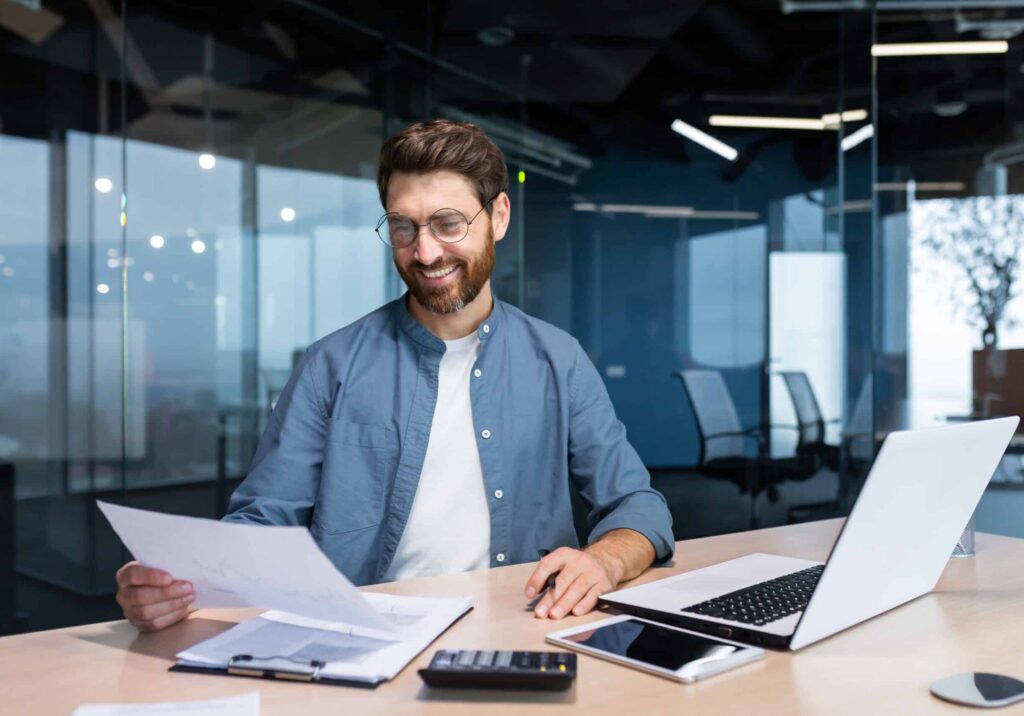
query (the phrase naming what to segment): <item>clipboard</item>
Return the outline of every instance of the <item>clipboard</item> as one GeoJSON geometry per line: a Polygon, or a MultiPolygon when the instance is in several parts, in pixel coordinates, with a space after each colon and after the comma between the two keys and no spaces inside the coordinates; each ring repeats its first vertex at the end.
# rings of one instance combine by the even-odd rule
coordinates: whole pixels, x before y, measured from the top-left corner
{"type": "MultiPolygon", "coordinates": [[[[227,666],[201,666],[193,664],[175,664],[167,670],[173,672],[270,679],[295,682],[374,689],[389,678],[381,678],[371,681],[323,675],[322,670],[324,662],[316,660],[299,660],[284,656],[255,657],[249,654],[239,654],[232,657],[227,666]]],[[[448,631],[475,608],[469,606],[410,659],[403,669],[417,656],[421,655],[438,638],[448,631]]]]}
{"type": "Polygon", "coordinates": [[[383,680],[368,681],[327,676],[320,673],[326,662],[316,660],[304,661],[281,656],[257,657],[247,654],[240,654],[232,657],[228,666],[201,666],[189,664],[176,664],[167,669],[172,672],[223,675],[268,679],[339,686],[345,686],[375,689],[383,680]]]}

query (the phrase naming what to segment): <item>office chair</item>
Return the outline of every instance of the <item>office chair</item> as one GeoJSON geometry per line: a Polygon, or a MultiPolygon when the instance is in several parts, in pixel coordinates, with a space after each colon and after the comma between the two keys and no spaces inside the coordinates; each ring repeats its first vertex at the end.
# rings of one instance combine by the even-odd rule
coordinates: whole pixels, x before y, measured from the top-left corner
{"type": "Polygon", "coordinates": [[[842,422],[838,418],[825,420],[808,376],[804,371],[780,371],[793,405],[797,420],[798,438],[796,457],[801,461],[803,469],[815,473],[823,467],[837,473],[838,483],[836,499],[791,507],[788,512],[790,522],[839,516],[843,515],[848,503],[855,469],[871,462],[873,455],[870,426],[871,384],[870,377],[863,383],[847,431],[842,432],[839,445],[825,443],[825,426],[842,422]],[[809,513],[801,520],[796,516],[801,511],[809,513]]]}
{"type": "MultiPolygon", "coordinates": [[[[742,429],[734,404],[720,372],[713,370],[683,370],[672,373],[682,382],[695,416],[699,435],[700,449],[697,470],[708,477],[730,481],[738,486],[741,494],[749,494],[750,502],[749,524],[752,528],[758,526],[757,499],[765,492],[770,501],[778,500],[777,484],[787,480],[801,480],[811,476],[797,458],[772,459],[769,455],[766,431],[760,428],[742,429]]],[[[797,426],[768,426],[793,429],[797,426]]]]}

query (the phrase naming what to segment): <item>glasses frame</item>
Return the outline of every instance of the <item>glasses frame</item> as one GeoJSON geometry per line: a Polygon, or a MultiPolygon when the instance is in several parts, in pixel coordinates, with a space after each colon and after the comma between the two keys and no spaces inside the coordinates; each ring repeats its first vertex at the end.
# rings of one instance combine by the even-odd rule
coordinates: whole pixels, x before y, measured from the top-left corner
{"type": "Polygon", "coordinates": [[[436,240],[448,244],[455,244],[460,242],[468,236],[471,226],[478,216],[500,196],[501,191],[483,204],[479,210],[471,218],[467,218],[465,214],[459,210],[449,207],[443,207],[433,212],[425,223],[419,224],[411,220],[411,218],[394,212],[386,212],[380,219],[375,228],[375,232],[383,243],[392,248],[407,248],[415,244],[423,227],[428,227],[436,240]],[[460,238],[453,240],[445,239],[438,235],[431,224],[434,218],[439,214],[446,211],[458,213],[466,222],[466,230],[460,238]],[[387,221],[389,216],[398,216],[409,220],[415,229],[412,240],[405,244],[393,244],[382,235],[381,228],[387,221]]]}

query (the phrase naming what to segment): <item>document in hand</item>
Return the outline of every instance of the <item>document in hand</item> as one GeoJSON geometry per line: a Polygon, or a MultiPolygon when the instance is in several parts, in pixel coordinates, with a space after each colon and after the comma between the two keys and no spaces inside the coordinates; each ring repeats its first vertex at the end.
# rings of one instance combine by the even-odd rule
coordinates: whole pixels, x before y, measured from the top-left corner
{"type": "Polygon", "coordinates": [[[308,617],[396,633],[395,623],[379,613],[320,550],[306,528],[239,524],[199,518],[178,516],[124,507],[98,501],[98,505],[127,548],[141,564],[166,571],[175,578],[190,581],[195,590],[194,608],[237,607],[257,607],[280,610],[308,617]]]}
{"type": "Polygon", "coordinates": [[[365,597],[372,608],[400,631],[402,636],[387,635],[379,631],[296,616],[278,611],[270,611],[242,623],[219,635],[177,654],[178,667],[187,670],[211,670],[239,674],[239,667],[250,672],[242,675],[283,676],[317,681],[372,686],[392,678],[454,622],[470,609],[470,598],[418,598],[366,592],[365,597]]]}

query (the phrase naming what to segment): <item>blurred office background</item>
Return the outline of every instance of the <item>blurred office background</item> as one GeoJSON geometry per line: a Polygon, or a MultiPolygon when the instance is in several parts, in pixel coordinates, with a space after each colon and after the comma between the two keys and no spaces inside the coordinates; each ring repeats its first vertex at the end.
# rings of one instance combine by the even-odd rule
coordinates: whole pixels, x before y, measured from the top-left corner
{"type": "MultiPolygon", "coordinates": [[[[297,357],[308,344],[401,294],[402,285],[373,229],[381,212],[374,180],[380,142],[412,121],[442,116],[476,122],[500,144],[509,159],[514,223],[499,246],[494,285],[499,297],[576,335],[600,370],[628,434],[670,503],[679,539],[846,514],[882,437],[891,430],[1024,412],[1024,301],[1019,299],[1024,241],[1024,35],[1024,2],[724,0],[485,4],[463,0],[368,4],[333,0],[264,0],[244,5],[162,0],[0,0],[0,634],[118,617],[112,576],[126,555],[94,506],[96,498],[208,518],[221,515],[297,357]],[[875,56],[893,43],[988,41],[987,53],[875,56]]],[[[1024,480],[1014,444],[978,510],[978,529],[1024,537],[1024,480]]]]}

